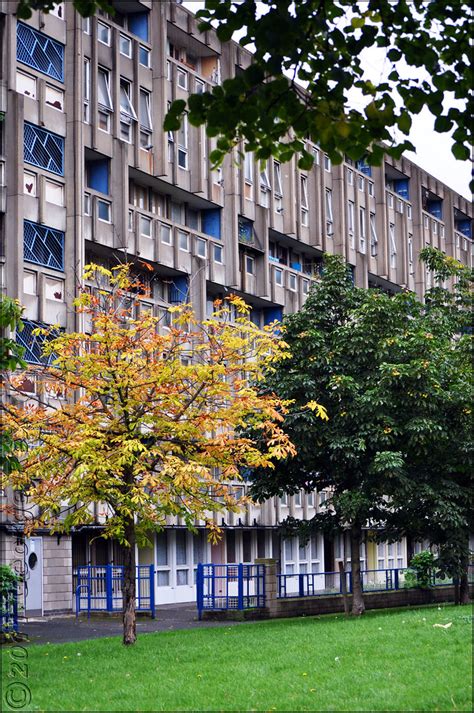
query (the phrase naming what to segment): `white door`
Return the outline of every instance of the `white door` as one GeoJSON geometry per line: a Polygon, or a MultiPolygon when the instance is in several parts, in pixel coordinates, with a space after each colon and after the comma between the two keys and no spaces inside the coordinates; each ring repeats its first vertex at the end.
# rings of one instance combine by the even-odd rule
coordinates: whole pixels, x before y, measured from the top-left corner
{"type": "Polygon", "coordinates": [[[36,616],[42,616],[43,612],[43,568],[42,537],[32,537],[25,540],[25,612],[27,617],[36,616]]]}

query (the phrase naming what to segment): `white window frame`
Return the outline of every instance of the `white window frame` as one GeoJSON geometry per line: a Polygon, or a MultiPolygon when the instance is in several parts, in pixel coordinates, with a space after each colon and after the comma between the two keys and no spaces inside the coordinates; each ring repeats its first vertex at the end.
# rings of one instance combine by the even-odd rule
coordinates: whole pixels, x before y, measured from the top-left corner
{"type": "Polygon", "coordinates": [[[119,40],[119,51],[121,55],[130,58],[132,57],[132,39],[126,35],[120,33],[119,40]],[[128,47],[128,51],[124,51],[124,45],[128,47]]]}
{"type": "Polygon", "coordinates": [[[355,224],[354,226],[355,218],[355,205],[354,201],[349,200],[347,205],[348,207],[348,216],[347,220],[348,228],[348,232],[350,239],[350,244],[351,248],[355,248],[355,224]]]}
{"type": "Polygon", "coordinates": [[[375,186],[373,181],[368,181],[368,190],[369,196],[374,197],[375,193],[375,186]]]}
{"type": "Polygon", "coordinates": [[[98,73],[97,77],[98,85],[98,95],[99,93],[99,88],[102,77],[103,83],[102,92],[104,101],[100,101],[98,97],[98,113],[102,115],[105,118],[106,128],[98,127],[101,130],[107,133],[110,133],[110,116],[113,111],[113,104],[110,89],[110,71],[102,67],[98,67],[98,73]]]}
{"type": "Polygon", "coordinates": [[[309,292],[310,287],[310,283],[309,280],[305,279],[303,279],[302,282],[302,293],[303,295],[307,295],[309,292]]]}
{"type": "Polygon", "coordinates": [[[205,82],[197,78],[195,78],[195,93],[197,94],[201,94],[205,93],[206,89],[206,87],[205,82]]]}
{"type": "Polygon", "coordinates": [[[281,164],[277,161],[273,161],[273,174],[274,184],[273,188],[274,194],[274,206],[276,212],[281,213],[283,209],[282,203],[283,195],[283,188],[281,170],[281,164]]]}
{"type": "Polygon", "coordinates": [[[148,216],[142,215],[144,214],[139,214],[139,232],[141,236],[148,238],[152,238],[152,218],[148,216]],[[147,226],[147,230],[145,232],[143,229],[144,226],[147,226]]]}
{"type": "Polygon", "coordinates": [[[326,233],[327,237],[332,237],[334,233],[333,227],[334,223],[333,213],[332,190],[326,187],[325,192],[325,198],[326,220],[326,233]]]}
{"type": "Polygon", "coordinates": [[[293,292],[296,292],[297,288],[297,277],[295,273],[289,272],[288,273],[288,289],[293,292]]]}
{"type": "Polygon", "coordinates": [[[36,173],[24,170],[23,175],[23,193],[28,196],[35,197],[37,196],[37,181],[38,177],[36,173]],[[32,184],[31,192],[26,189],[26,184],[32,184]]]}
{"type": "Polygon", "coordinates": [[[301,225],[307,227],[309,224],[309,212],[308,189],[308,177],[303,174],[300,177],[300,190],[301,212],[301,225]]]}
{"type": "Polygon", "coordinates": [[[62,207],[64,207],[65,203],[64,192],[65,194],[65,188],[64,184],[54,181],[48,178],[44,180],[44,198],[46,202],[62,207]],[[48,200],[48,188],[58,191],[59,190],[61,197],[59,202],[55,201],[48,200]]]}
{"type": "Polygon", "coordinates": [[[245,270],[246,274],[254,276],[255,274],[255,258],[252,256],[245,254],[244,259],[245,266],[245,270]]]}
{"type": "Polygon", "coordinates": [[[182,118],[181,128],[177,133],[177,137],[178,167],[184,170],[188,170],[188,145],[189,141],[188,130],[188,118],[186,112],[182,118]]]}
{"type": "Polygon", "coordinates": [[[43,286],[44,294],[45,298],[52,301],[63,302],[65,301],[65,281],[66,280],[46,275],[44,275],[43,280],[43,286]],[[56,297],[54,291],[56,286],[60,292],[60,297],[56,297]]]}
{"type": "Polygon", "coordinates": [[[254,167],[253,152],[244,152],[244,178],[245,182],[249,184],[253,184],[253,171],[254,167]]]}
{"type": "Polygon", "coordinates": [[[279,268],[275,268],[274,270],[274,274],[275,284],[278,286],[283,286],[283,270],[279,268]]]}
{"type": "Polygon", "coordinates": [[[352,169],[346,168],[346,171],[347,183],[352,186],[354,182],[354,173],[352,169]]]}
{"type": "Polygon", "coordinates": [[[324,169],[326,172],[330,172],[331,170],[331,161],[328,154],[324,154],[324,169]]]}
{"type": "Polygon", "coordinates": [[[31,75],[26,72],[17,69],[16,74],[16,89],[17,93],[22,94],[32,99],[36,100],[37,96],[37,79],[35,76],[31,75]],[[22,82],[25,86],[22,87],[19,82],[22,82]]]}
{"type": "Polygon", "coordinates": [[[153,129],[153,125],[151,113],[151,93],[140,87],[139,94],[140,133],[140,148],[147,150],[151,150],[151,138],[153,129]]]}
{"type": "Polygon", "coordinates": [[[83,197],[83,212],[85,216],[91,216],[92,214],[92,205],[91,194],[87,192],[84,192],[83,197]]]}
{"type": "Polygon", "coordinates": [[[389,233],[390,255],[390,266],[392,269],[396,269],[397,257],[397,252],[395,232],[395,223],[389,223],[389,233]]]}
{"type": "Polygon", "coordinates": [[[413,247],[413,235],[409,233],[408,238],[408,261],[410,274],[414,273],[413,247]]]}
{"type": "Polygon", "coordinates": [[[176,83],[178,87],[184,90],[188,91],[189,80],[189,76],[187,71],[179,67],[176,67],[176,83]]]}
{"type": "Polygon", "coordinates": [[[371,256],[376,258],[377,253],[377,249],[378,239],[376,225],[376,215],[374,212],[370,212],[369,220],[370,226],[370,236],[371,242],[370,246],[371,250],[371,256]]]}
{"type": "Polygon", "coordinates": [[[102,222],[109,224],[111,223],[111,202],[103,199],[101,198],[97,198],[97,219],[102,222]],[[100,217],[99,205],[101,204],[107,206],[108,217],[104,218],[100,217]]]}
{"type": "Polygon", "coordinates": [[[60,112],[64,112],[64,108],[65,94],[63,90],[51,85],[47,84],[45,86],[45,94],[44,96],[45,100],[45,104],[55,110],[60,112]],[[48,101],[48,93],[52,99],[55,95],[61,99],[55,99],[60,102],[60,107],[55,106],[53,101],[48,101]]]}
{"type": "Polygon", "coordinates": [[[366,211],[364,206],[360,206],[359,209],[359,249],[361,253],[366,254],[366,211]]]}
{"type": "Polygon", "coordinates": [[[83,69],[84,74],[83,81],[83,119],[84,123],[90,123],[90,112],[91,90],[91,62],[89,58],[84,58],[83,69]]]}
{"type": "Polygon", "coordinates": [[[195,240],[195,244],[196,254],[198,257],[205,258],[207,257],[207,242],[206,240],[202,238],[196,237],[195,240]]]}
{"type": "Polygon", "coordinates": [[[108,25],[98,20],[97,25],[97,41],[107,46],[111,46],[111,27],[108,25]],[[101,32],[103,34],[101,37],[101,32]]]}
{"type": "Polygon", "coordinates": [[[128,142],[131,142],[131,131],[132,123],[137,121],[137,116],[132,101],[133,86],[131,82],[121,76],[120,81],[119,93],[120,101],[120,125],[121,137],[128,142]]]}
{"type": "Polygon", "coordinates": [[[143,45],[141,43],[139,46],[138,58],[139,56],[139,62],[140,66],[145,66],[143,67],[150,68],[151,66],[151,50],[143,45]],[[143,53],[146,57],[147,62],[145,63],[142,61],[142,57],[143,53]]]}
{"type": "Polygon", "coordinates": [[[180,230],[178,230],[178,242],[179,250],[183,252],[188,252],[189,254],[189,234],[184,231],[180,230]],[[185,240],[185,245],[186,246],[182,247],[182,238],[186,239],[185,240]]]}
{"type": "Polygon", "coordinates": [[[361,193],[362,192],[365,190],[365,180],[364,176],[358,175],[358,189],[361,193]]]}
{"type": "Polygon", "coordinates": [[[173,242],[172,237],[172,227],[165,223],[160,223],[160,242],[166,245],[172,245],[173,242]],[[164,239],[164,235],[166,235],[168,239],[164,239]]]}
{"type": "Polygon", "coordinates": [[[213,259],[216,264],[220,264],[221,266],[223,263],[223,245],[213,244],[213,259]],[[219,258],[216,257],[218,254],[219,258]]]}

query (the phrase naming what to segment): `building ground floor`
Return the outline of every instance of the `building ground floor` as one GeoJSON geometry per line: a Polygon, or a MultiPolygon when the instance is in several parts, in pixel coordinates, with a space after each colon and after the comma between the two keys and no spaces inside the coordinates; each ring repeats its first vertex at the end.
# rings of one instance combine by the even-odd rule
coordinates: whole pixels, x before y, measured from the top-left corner
{"type": "MultiPolygon", "coordinates": [[[[307,542],[295,538],[283,540],[278,527],[225,527],[220,541],[215,544],[209,542],[204,528],[192,533],[183,528],[170,527],[158,533],[152,533],[148,545],[137,549],[137,564],[152,565],[154,574],[155,606],[196,601],[196,575],[198,563],[231,564],[250,564],[259,558],[273,558],[277,560],[280,574],[289,575],[336,572],[341,560],[350,570],[350,545],[347,533],[341,533],[331,538],[322,534],[313,535],[307,542]]],[[[104,566],[108,564],[123,565],[123,547],[116,541],[103,539],[101,527],[80,528],[71,535],[52,535],[46,532],[26,538],[19,532],[5,529],[0,532],[1,544],[0,550],[1,562],[10,564],[22,575],[23,583],[20,594],[20,606],[27,617],[41,616],[61,611],[74,611],[77,568],[86,565],[104,566]]],[[[361,563],[364,570],[379,570],[406,567],[413,553],[423,546],[419,543],[411,543],[404,540],[393,543],[374,543],[367,532],[361,545],[361,563]]]]}

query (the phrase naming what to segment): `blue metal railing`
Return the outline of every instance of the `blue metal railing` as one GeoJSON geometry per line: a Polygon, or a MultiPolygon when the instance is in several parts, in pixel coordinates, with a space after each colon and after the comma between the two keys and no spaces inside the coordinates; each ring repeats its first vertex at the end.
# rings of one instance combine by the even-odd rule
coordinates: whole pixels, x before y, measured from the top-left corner
{"type": "MultiPolygon", "coordinates": [[[[321,596],[342,593],[341,577],[339,572],[318,572],[318,573],[278,574],[278,598],[284,598],[314,596],[321,596]]],[[[361,580],[363,592],[372,592],[394,591],[411,587],[413,586],[412,579],[406,577],[407,572],[414,573],[410,568],[391,568],[387,569],[361,570],[361,580]]],[[[431,586],[435,587],[452,586],[454,582],[452,578],[439,576],[436,572],[433,572],[431,586]]],[[[352,572],[345,572],[347,592],[352,593],[352,572]]],[[[471,564],[469,568],[469,582],[474,581],[474,568],[471,564]]]]}
{"type": "MultiPolygon", "coordinates": [[[[87,611],[89,617],[92,611],[106,612],[110,613],[121,611],[123,607],[123,598],[122,591],[124,576],[124,567],[116,565],[104,565],[100,566],[86,565],[76,568],[74,573],[75,583],[76,617],[82,611],[87,611]]],[[[152,618],[155,618],[155,588],[154,565],[138,565],[136,580],[136,611],[150,611],[152,618]]]]}
{"type": "Polygon", "coordinates": [[[18,594],[17,585],[15,585],[8,590],[0,592],[0,633],[7,633],[18,632],[18,594]]]}
{"type": "Polygon", "coordinates": [[[197,565],[197,577],[196,581],[198,613],[200,620],[203,611],[241,610],[265,607],[265,565],[253,564],[201,564],[197,565]]]}

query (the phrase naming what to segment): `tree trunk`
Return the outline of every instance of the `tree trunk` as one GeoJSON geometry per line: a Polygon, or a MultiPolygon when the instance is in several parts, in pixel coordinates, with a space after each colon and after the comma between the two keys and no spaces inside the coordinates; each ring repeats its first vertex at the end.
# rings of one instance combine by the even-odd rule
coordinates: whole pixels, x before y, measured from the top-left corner
{"type": "Polygon", "coordinates": [[[469,584],[468,573],[469,561],[466,557],[466,559],[463,563],[463,568],[462,573],[460,578],[459,593],[459,603],[462,605],[470,604],[470,599],[469,584]]]}
{"type": "Polygon", "coordinates": [[[360,573],[360,557],[361,527],[358,525],[353,525],[350,530],[351,552],[352,587],[352,615],[359,616],[364,613],[365,609],[360,573]]]}
{"type": "Polygon", "coordinates": [[[136,564],[135,549],[136,541],[135,524],[133,518],[125,523],[124,534],[128,544],[125,548],[124,566],[123,595],[123,643],[126,645],[131,645],[135,643],[136,639],[136,564]]]}

